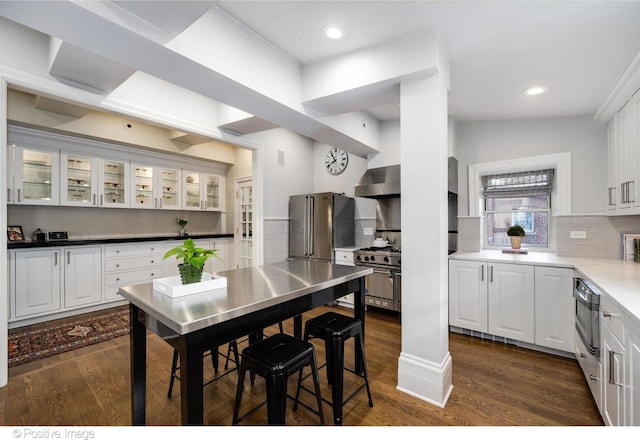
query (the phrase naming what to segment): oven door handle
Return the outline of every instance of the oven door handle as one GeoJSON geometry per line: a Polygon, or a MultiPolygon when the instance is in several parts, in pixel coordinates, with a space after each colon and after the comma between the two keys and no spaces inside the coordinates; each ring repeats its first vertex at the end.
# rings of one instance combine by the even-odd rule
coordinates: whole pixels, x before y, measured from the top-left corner
{"type": "Polygon", "coordinates": [[[373,268],[373,272],[375,273],[382,274],[388,274],[389,277],[392,278],[393,274],[391,270],[385,270],[381,269],[373,268]]]}

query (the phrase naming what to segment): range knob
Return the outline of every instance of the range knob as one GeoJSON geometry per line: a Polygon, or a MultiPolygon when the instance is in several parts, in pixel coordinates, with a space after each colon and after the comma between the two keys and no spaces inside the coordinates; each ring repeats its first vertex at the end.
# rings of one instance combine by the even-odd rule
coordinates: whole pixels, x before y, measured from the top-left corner
{"type": "Polygon", "coordinates": [[[369,257],[367,256],[364,257],[365,261],[369,261],[369,257]]]}
{"type": "Polygon", "coordinates": [[[375,256],[371,256],[370,259],[371,261],[375,261],[375,256]]]}
{"type": "Polygon", "coordinates": [[[359,261],[361,260],[361,256],[359,254],[357,257],[356,255],[356,260],[359,261]]]}
{"type": "Polygon", "coordinates": [[[389,257],[385,256],[384,258],[384,262],[388,263],[389,261],[389,257]]]}

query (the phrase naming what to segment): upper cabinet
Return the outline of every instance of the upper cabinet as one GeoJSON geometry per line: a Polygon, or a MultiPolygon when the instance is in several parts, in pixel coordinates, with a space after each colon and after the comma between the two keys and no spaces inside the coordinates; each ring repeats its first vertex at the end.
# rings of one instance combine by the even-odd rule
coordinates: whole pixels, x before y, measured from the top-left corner
{"type": "Polygon", "coordinates": [[[143,209],[181,209],[181,193],[180,189],[181,179],[181,170],[159,166],[131,164],[131,180],[133,185],[131,207],[143,209]]]}
{"type": "Polygon", "coordinates": [[[608,177],[607,190],[608,194],[607,209],[608,214],[613,215],[640,214],[640,186],[637,184],[640,176],[640,92],[636,92],[608,125],[607,130],[607,165],[608,177]]]}
{"type": "Polygon", "coordinates": [[[7,186],[9,204],[51,205],[151,209],[224,211],[225,168],[198,160],[180,159],[160,153],[139,152],[128,148],[91,140],[19,127],[9,126],[9,136],[7,186]],[[200,171],[183,171],[183,166],[190,170],[200,171]],[[215,172],[203,172],[207,168],[215,172]]]}
{"type": "Polygon", "coordinates": [[[7,199],[8,203],[13,204],[36,205],[59,205],[59,152],[31,146],[18,140],[13,143],[11,139],[8,148],[8,170],[7,175],[8,179],[7,186],[8,190],[7,199]]]}
{"type": "Polygon", "coordinates": [[[197,210],[224,211],[224,177],[217,175],[192,171],[183,171],[183,209],[188,210],[197,210]]]}

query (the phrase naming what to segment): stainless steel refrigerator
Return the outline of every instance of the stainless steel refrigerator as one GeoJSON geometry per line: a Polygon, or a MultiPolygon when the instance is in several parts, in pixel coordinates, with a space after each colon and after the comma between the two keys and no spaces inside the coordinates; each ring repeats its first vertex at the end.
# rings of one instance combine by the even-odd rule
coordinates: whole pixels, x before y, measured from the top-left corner
{"type": "Polygon", "coordinates": [[[353,246],[355,242],[355,202],[353,198],[338,194],[329,192],[291,196],[289,204],[289,257],[297,259],[309,259],[329,261],[334,261],[334,249],[338,247],[353,246]]]}

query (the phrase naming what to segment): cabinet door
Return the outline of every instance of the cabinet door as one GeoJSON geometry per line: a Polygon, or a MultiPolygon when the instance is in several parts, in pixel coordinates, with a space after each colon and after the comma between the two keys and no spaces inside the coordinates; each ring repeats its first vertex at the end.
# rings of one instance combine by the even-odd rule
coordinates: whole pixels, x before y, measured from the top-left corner
{"type": "Polygon", "coordinates": [[[514,264],[503,264],[489,263],[488,302],[488,332],[491,334],[525,342],[534,343],[534,267],[514,264]]]}
{"type": "Polygon", "coordinates": [[[204,209],[212,211],[220,211],[224,210],[224,194],[225,190],[224,185],[224,178],[217,175],[205,174],[203,177],[203,182],[204,186],[202,190],[205,196],[204,201],[204,209]]]}
{"type": "Polygon", "coordinates": [[[181,170],[161,167],[157,171],[158,179],[158,188],[159,208],[164,209],[181,209],[181,170]]]}
{"type": "Polygon", "coordinates": [[[201,177],[200,173],[187,171],[184,171],[182,176],[183,196],[183,209],[188,210],[201,210],[203,206],[201,195],[201,177]]]}
{"type": "Polygon", "coordinates": [[[101,247],[79,247],[77,248],[64,249],[64,306],[67,308],[89,305],[101,302],[102,298],[102,273],[101,268],[102,264],[101,247]]]}
{"type": "Polygon", "coordinates": [[[24,148],[15,145],[11,149],[12,156],[9,162],[11,168],[12,182],[9,187],[8,202],[13,204],[36,205],[59,205],[59,153],[52,151],[24,148]]]}
{"type": "Polygon", "coordinates": [[[159,201],[156,197],[156,177],[154,167],[148,165],[132,164],[131,167],[131,179],[132,185],[131,196],[131,207],[141,209],[153,209],[159,206],[159,201]]]}
{"type": "Polygon", "coordinates": [[[630,101],[623,108],[615,117],[616,144],[618,149],[618,156],[617,160],[618,172],[618,188],[620,195],[620,199],[618,205],[618,214],[627,214],[632,205],[632,188],[635,183],[633,179],[635,165],[634,136],[634,115],[635,109],[630,101]]]}
{"type": "Polygon", "coordinates": [[[487,309],[487,266],[484,262],[457,260],[450,260],[449,265],[449,325],[486,333],[488,328],[487,309]]]}
{"type": "Polygon", "coordinates": [[[61,197],[60,204],[67,206],[97,206],[97,158],[66,153],[61,153],[61,197]]]}
{"type": "Polygon", "coordinates": [[[627,388],[625,408],[625,425],[630,426],[640,426],[640,325],[634,322],[626,327],[628,336],[627,349],[626,382],[627,388]]]}
{"type": "MultiPolygon", "coordinates": [[[[630,141],[630,147],[633,153],[633,168],[632,183],[630,186],[631,202],[634,208],[639,208],[640,208],[640,143],[640,92],[637,91],[632,97],[629,103],[633,110],[631,123],[632,125],[632,138],[630,141]]],[[[633,212],[636,213],[640,212],[638,209],[633,212]]]]}
{"type": "Polygon", "coordinates": [[[47,250],[15,251],[15,284],[14,288],[15,296],[14,300],[15,304],[16,317],[25,317],[55,311],[61,309],[62,269],[62,258],[60,249],[45,249],[47,250]]]}
{"type": "Polygon", "coordinates": [[[233,261],[231,251],[232,248],[230,240],[226,239],[217,239],[211,241],[211,248],[218,250],[217,254],[220,259],[214,258],[210,258],[210,268],[212,272],[218,272],[227,270],[232,269],[233,265],[233,261]]]}
{"type": "Polygon", "coordinates": [[[616,134],[616,122],[614,118],[607,126],[607,142],[606,146],[607,162],[607,210],[610,214],[614,214],[617,210],[619,199],[619,190],[617,185],[618,177],[617,167],[618,161],[616,134]]]}
{"type": "Polygon", "coordinates": [[[535,344],[572,353],[574,349],[575,300],[573,296],[573,269],[535,266],[535,344]]]}
{"type": "Polygon", "coordinates": [[[125,161],[99,159],[98,169],[99,175],[99,197],[98,206],[103,207],[129,207],[129,164],[125,161]]]}
{"type": "Polygon", "coordinates": [[[624,348],[620,341],[617,339],[606,325],[601,325],[602,337],[601,361],[603,366],[603,385],[602,408],[602,416],[606,425],[611,426],[619,426],[624,425],[624,348]]]}

